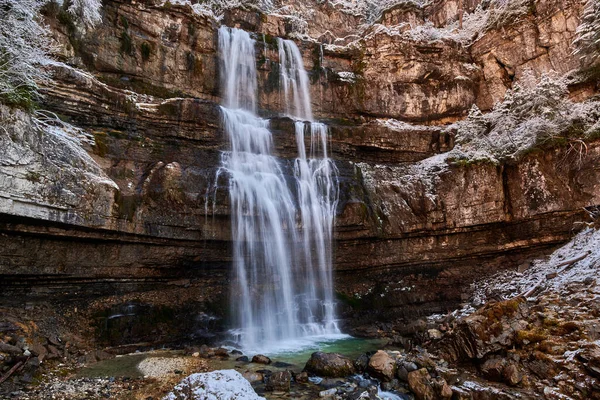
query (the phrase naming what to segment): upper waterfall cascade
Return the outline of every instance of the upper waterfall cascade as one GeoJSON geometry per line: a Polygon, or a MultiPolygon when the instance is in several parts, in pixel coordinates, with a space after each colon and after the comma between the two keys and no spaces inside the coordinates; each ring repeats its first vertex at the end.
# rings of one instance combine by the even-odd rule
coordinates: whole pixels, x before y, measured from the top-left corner
{"type": "Polygon", "coordinates": [[[328,155],[328,130],[324,124],[313,121],[307,77],[298,48],[292,41],[279,40],[282,95],[286,113],[294,118],[298,152],[292,168],[287,167],[272,155],[273,140],[268,121],[257,116],[257,78],[255,54],[255,42],[247,32],[222,26],[219,30],[219,46],[222,56],[223,124],[231,143],[231,150],[222,154],[222,168],[229,176],[229,191],[232,213],[234,279],[231,288],[235,330],[242,347],[250,349],[272,349],[279,344],[319,335],[340,334],[335,319],[332,281],[331,252],[332,232],[337,200],[337,183],[335,166],[328,155]]]}

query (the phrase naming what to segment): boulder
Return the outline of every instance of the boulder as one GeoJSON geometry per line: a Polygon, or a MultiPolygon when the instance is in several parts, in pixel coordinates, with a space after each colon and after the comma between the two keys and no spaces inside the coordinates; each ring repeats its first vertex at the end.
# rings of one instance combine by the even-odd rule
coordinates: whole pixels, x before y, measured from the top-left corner
{"type": "Polygon", "coordinates": [[[506,359],[498,357],[492,357],[483,363],[480,368],[483,376],[492,381],[501,382],[503,379],[503,374],[504,370],[507,366],[507,362],[506,359]]]}
{"type": "Polygon", "coordinates": [[[523,379],[523,374],[517,365],[511,364],[504,368],[502,373],[503,377],[503,381],[512,386],[518,385],[523,379]]]}
{"type": "Polygon", "coordinates": [[[363,353],[354,361],[354,365],[357,372],[360,373],[364,372],[367,369],[369,361],[369,355],[365,353],[363,353]]]}
{"type": "Polygon", "coordinates": [[[231,400],[266,400],[262,397],[258,396],[248,381],[238,372],[234,370],[220,370],[207,373],[201,373],[193,374],[184,379],[169,393],[165,396],[163,400],[197,400],[208,399],[231,400]]]}
{"type": "Polygon", "coordinates": [[[264,377],[262,373],[249,371],[247,371],[242,374],[244,378],[250,382],[250,383],[259,382],[263,382],[264,377]]]}
{"type": "Polygon", "coordinates": [[[267,365],[271,363],[271,359],[269,357],[262,355],[259,354],[254,356],[253,357],[251,362],[256,363],[263,364],[267,365]]]}
{"type": "Polygon", "coordinates": [[[390,381],[393,379],[396,372],[396,361],[389,354],[382,350],[378,350],[370,359],[368,365],[367,371],[374,376],[381,379],[385,381],[390,381]]]}
{"type": "Polygon", "coordinates": [[[265,380],[265,391],[281,391],[290,392],[290,385],[292,376],[290,371],[278,371],[280,372],[275,372],[269,376],[265,380]]]}
{"type": "Polygon", "coordinates": [[[215,350],[215,356],[223,358],[229,358],[229,353],[227,349],[223,348],[219,348],[215,350]]]}
{"type": "Polygon", "coordinates": [[[294,375],[294,380],[298,383],[307,383],[308,381],[308,373],[304,372],[301,372],[294,375]]]}
{"type": "Polygon", "coordinates": [[[330,377],[345,377],[354,374],[356,371],[352,360],[338,353],[334,353],[314,352],[308,361],[305,366],[304,371],[312,373],[319,376],[330,377]]]}
{"type": "Polygon", "coordinates": [[[418,400],[435,400],[436,397],[431,377],[426,369],[423,368],[418,370],[410,372],[408,375],[408,381],[410,389],[415,395],[418,400]]]}
{"type": "Polygon", "coordinates": [[[15,346],[5,343],[0,342],[0,352],[6,353],[12,355],[20,355],[23,353],[22,350],[15,346]]]}

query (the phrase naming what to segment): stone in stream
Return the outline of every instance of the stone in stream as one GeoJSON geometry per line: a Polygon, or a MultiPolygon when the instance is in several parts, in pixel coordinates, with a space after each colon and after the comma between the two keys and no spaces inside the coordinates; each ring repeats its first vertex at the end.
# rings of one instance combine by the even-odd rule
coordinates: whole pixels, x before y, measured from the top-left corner
{"type": "Polygon", "coordinates": [[[307,379],[309,378],[307,372],[301,372],[294,375],[294,378],[297,383],[306,383],[310,380],[307,379]]]}
{"type": "Polygon", "coordinates": [[[262,373],[258,372],[247,371],[243,373],[243,377],[251,383],[258,382],[263,382],[264,378],[264,376],[262,373]]]}
{"type": "Polygon", "coordinates": [[[271,359],[269,357],[262,355],[258,354],[258,355],[253,356],[252,361],[254,363],[264,364],[267,365],[271,363],[271,359]]]}
{"type": "Polygon", "coordinates": [[[352,360],[338,353],[334,353],[314,352],[308,361],[305,366],[304,371],[320,376],[329,377],[345,377],[354,374],[356,371],[352,360]]]}
{"type": "Polygon", "coordinates": [[[368,365],[367,371],[375,377],[381,379],[385,381],[390,381],[393,379],[396,372],[396,361],[389,354],[382,350],[378,350],[370,359],[368,365]]]}
{"type": "Polygon", "coordinates": [[[281,391],[290,392],[290,385],[292,376],[290,371],[279,371],[272,374],[265,378],[265,391],[281,391]]]}
{"type": "Polygon", "coordinates": [[[293,364],[286,363],[286,362],[277,361],[273,363],[272,366],[278,368],[286,368],[293,367],[293,364]]]}
{"type": "Polygon", "coordinates": [[[227,349],[223,348],[219,348],[215,350],[215,356],[223,358],[229,358],[229,353],[227,349]]]}
{"type": "Polygon", "coordinates": [[[369,361],[369,355],[365,353],[363,353],[354,361],[354,365],[357,372],[360,373],[364,372],[367,369],[369,361]]]}
{"type": "Polygon", "coordinates": [[[246,356],[242,356],[237,358],[236,357],[236,361],[243,362],[249,362],[249,358],[246,356]]]}

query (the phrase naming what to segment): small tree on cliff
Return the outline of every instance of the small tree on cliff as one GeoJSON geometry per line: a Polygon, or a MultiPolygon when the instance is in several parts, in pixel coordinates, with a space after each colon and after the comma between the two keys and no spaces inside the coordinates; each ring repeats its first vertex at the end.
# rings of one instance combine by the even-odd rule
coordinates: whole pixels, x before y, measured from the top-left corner
{"type": "Polygon", "coordinates": [[[33,98],[37,95],[38,83],[48,79],[48,74],[39,66],[48,60],[47,53],[49,42],[46,29],[39,21],[39,10],[45,1],[39,0],[0,0],[0,101],[7,104],[18,105],[27,107],[31,105],[33,98]]]}
{"type": "Polygon", "coordinates": [[[579,54],[583,62],[589,65],[600,58],[600,0],[587,0],[581,22],[576,32],[576,39],[573,41],[575,48],[574,54],[579,54]]]}
{"type": "Polygon", "coordinates": [[[76,20],[80,22],[86,28],[91,28],[101,21],[100,11],[101,5],[101,0],[56,0],[57,3],[66,7],[67,11],[76,17],[76,20]]]}

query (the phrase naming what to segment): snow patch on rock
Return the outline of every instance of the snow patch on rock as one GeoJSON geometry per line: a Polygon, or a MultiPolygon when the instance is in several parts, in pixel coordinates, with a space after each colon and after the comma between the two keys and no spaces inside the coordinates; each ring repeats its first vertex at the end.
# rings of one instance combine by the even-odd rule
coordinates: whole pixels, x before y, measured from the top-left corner
{"type": "Polygon", "coordinates": [[[193,374],[182,380],[163,400],[257,400],[264,400],[263,397],[258,396],[248,381],[238,372],[234,370],[220,370],[207,373],[201,373],[193,374]]]}

